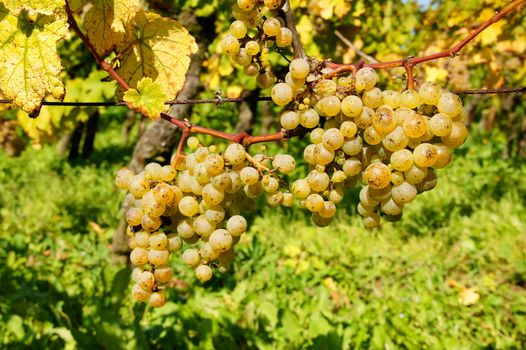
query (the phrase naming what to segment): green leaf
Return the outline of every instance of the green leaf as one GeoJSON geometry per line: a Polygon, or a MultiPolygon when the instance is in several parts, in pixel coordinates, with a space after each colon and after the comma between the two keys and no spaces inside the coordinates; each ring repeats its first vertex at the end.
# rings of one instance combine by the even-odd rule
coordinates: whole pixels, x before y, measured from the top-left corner
{"type": "Polygon", "coordinates": [[[137,111],[153,120],[158,119],[164,108],[164,102],[166,101],[166,97],[160,85],[155,83],[151,78],[148,77],[141,79],[137,85],[137,89],[130,89],[126,91],[123,98],[129,108],[137,111]]]}
{"type": "Polygon", "coordinates": [[[174,98],[183,86],[190,61],[190,55],[197,51],[197,45],[194,38],[178,22],[153,13],[139,11],[131,24],[126,41],[130,45],[119,50],[123,56],[118,72],[125,81],[133,87],[144,77],[149,77],[161,86],[166,96],[174,98]]]}
{"type": "Polygon", "coordinates": [[[123,44],[126,34],[126,28],[129,21],[134,17],[136,12],[140,9],[140,4],[138,0],[95,0],[91,8],[86,14],[84,24],[89,38],[99,55],[104,56],[108,54],[114,49],[123,44]]]}
{"type": "Polygon", "coordinates": [[[64,87],[60,75],[62,67],[56,48],[57,42],[66,36],[68,29],[64,16],[47,16],[39,14],[35,19],[31,19],[27,11],[22,11],[19,16],[15,16],[0,6],[0,57],[0,90],[6,98],[14,100],[14,104],[31,114],[37,113],[40,108],[42,99],[49,94],[60,100],[64,97],[64,87]]]}

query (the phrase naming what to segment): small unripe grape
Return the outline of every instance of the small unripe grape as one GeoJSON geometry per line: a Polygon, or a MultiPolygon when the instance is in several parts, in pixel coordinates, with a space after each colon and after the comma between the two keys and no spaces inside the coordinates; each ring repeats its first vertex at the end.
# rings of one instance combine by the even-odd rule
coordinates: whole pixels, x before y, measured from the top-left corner
{"type": "Polygon", "coordinates": [[[405,204],[411,202],[415,198],[417,194],[417,190],[415,186],[408,182],[403,181],[400,185],[392,186],[391,194],[392,198],[396,203],[405,204]]]}
{"type": "Polygon", "coordinates": [[[421,137],[426,134],[427,130],[427,122],[425,117],[418,114],[414,114],[407,117],[404,121],[402,125],[404,132],[407,137],[413,138],[417,138],[421,137]]]}
{"type": "Polygon", "coordinates": [[[189,248],[184,251],[182,255],[183,262],[192,267],[195,266],[199,264],[201,259],[199,253],[197,249],[189,248]]]}
{"type": "Polygon", "coordinates": [[[372,88],[374,89],[369,90],[364,93],[362,98],[363,100],[363,104],[368,107],[371,108],[376,108],[382,105],[383,101],[383,98],[381,90],[377,88],[372,88]]]}
{"type": "Polygon", "coordinates": [[[151,293],[141,288],[138,284],[134,284],[132,288],[132,298],[136,300],[136,301],[145,302],[149,300],[151,293]]]}
{"type": "Polygon", "coordinates": [[[281,26],[279,21],[275,18],[270,18],[266,20],[265,20],[263,24],[263,30],[266,35],[271,36],[275,36],[279,34],[281,26]]]}
{"type": "Polygon", "coordinates": [[[293,79],[302,79],[306,78],[310,71],[310,66],[307,60],[302,58],[299,58],[292,60],[290,64],[289,65],[289,71],[293,79]]]}
{"type": "Polygon", "coordinates": [[[191,217],[197,214],[199,210],[199,204],[196,199],[192,196],[184,196],[179,202],[178,208],[179,208],[180,213],[188,217],[191,217]]]}
{"type": "Polygon", "coordinates": [[[363,103],[361,99],[357,96],[353,95],[349,95],[351,96],[346,96],[341,102],[341,110],[343,114],[349,117],[354,117],[358,116],[362,113],[363,107],[363,103]]]}
{"type": "Polygon", "coordinates": [[[210,236],[209,239],[209,243],[213,250],[219,252],[224,252],[228,250],[232,245],[232,236],[227,230],[223,229],[217,229],[219,230],[215,230],[210,236]]]}
{"type": "Polygon", "coordinates": [[[418,91],[421,99],[423,103],[430,105],[437,105],[437,104],[440,99],[442,94],[442,90],[440,86],[435,82],[424,82],[426,83],[422,84],[418,91]]]}
{"type": "Polygon", "coordinates": [[[451,133],[447,136],[442,137],[442,141],[445,145],[453,148],[457,148],[461,146],[465,141],[468,135],[468,131],[465,125],[461,122],[453,122],[451,130],[451,133]]]}
{"type": "Polygon", "coordinates": [[[314,109],[309,108],[301,113],[300,116],[300,124],[306,128],[312,128],[316,127],[319,123],[320,120],[319,115],[314,109]]]}
{"type": "Polygon", "coordinates": [[[437,107],[439,112],[447,115],[453,118],[460,114],[462,110],[462,102],[458,96],[451,93],[447,92],[443,93],[438,102],[437,107]]]}
{"type": "Polygon", "coordinates": [[[200,281],[205,282],[211,279],[212,275],[212,271],[210,267],[207,265],[200,265],[196,267],[195,272],[196,276],[200,281]]]}
{"type": "Polygon", "coordinates": [[[415,147],[413,154],[414,161],[417,166],[424,167],[430,167],[434,165],[438,159],[438,154],[437,150],[435,146],[429,143],[423,143],[415,147]]]}
{"type": "Polygon", "coordinates": [[[401,95],[400,106],[405,108],[412,109],[416,108],[416,107],[420,106],[421,102],[420,96],[417,91],[413,90],[406,90],[401,93],[401,95]]]}
{"type": "Polygon", "coordinates": [[[230,164],[235,165],[240,164],[244,161],[246,157],[246,153],[245,149],[241,144],[237,143],[231,143],[227,148],[224,153],[224,156],[230,164]]]}
{"type": "Polygon", "coordinates": [[[364,68],[359,69],[356,74],[356,81],[355,85],[357,90],[368,90],[373,88],[376,84],[378,80],[378,78],[377,74],[374,70],[374,69],[368,67],[364,67],[364,68]]]}
{"type": "Polygon", "coordinates": [[[319,212],[323,210],[324,208],[324,200],[322,196],[318,194],[310,194],[307,198],[305,204],[307,209],[312,212],[319,212]]]}
{"type": "Polygon", "coordinates": [[[231,56],[232,56],[238,53],[240,49],[240,44],[237,38],[232,35],[228,34],[223,38],[222,45],[223,51],[227,54],[231,56]]]}
{"type": "Polygon", "coordinates": [[[390,184],[390,176],[391,172],[385,164],[381,163],[373,163],[368,166],[364,172],[363,177],[367,184],[373,189],[380,189],[385,187],[390,184]]]}
{"type": "Polygon", "coordinates": [[[136,266],[140,266],[144,265],[149,262],[148,261],[148,253],[146,249],[138,247],[138,248],[133,249],[131,253],[130,254],[130,260],[132,264],[136,266]]]}
{"type": "Polygon", "coordinates": [[[286,154],[276,154],[272,162],[272,166],[281,173],[284,174],[288,174],[294,170],[295,168],[295,162],[294,158],[290,155],[286,154]]]}
{"type": "Polygon", "coordinates": [[[165,292],[161,290],[161,291],[152,293],[149,299],[149,302],[152,307],[159,308],[165,305],[167,300],[166,301],[166,296],[165,292]]]}
{"type": "Polygon", "coordinates": [[[276,37],[276,46],[281,47],[286,47],[291,45],[293,37],[291,30],[285,27],[281,27],[279,34],[276,37]]]}

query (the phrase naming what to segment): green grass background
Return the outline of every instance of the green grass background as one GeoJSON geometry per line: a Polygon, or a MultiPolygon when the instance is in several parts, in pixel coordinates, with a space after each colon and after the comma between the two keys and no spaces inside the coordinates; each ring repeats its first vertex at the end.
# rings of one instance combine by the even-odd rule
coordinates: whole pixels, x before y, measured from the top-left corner
{"type": "Polygon", "coordinates": [[[503,140],[496,134],[487,135],[475,130],[469,142],[456,153],[453,165],[439,173],[439,183],[435,190],[421,196],[407,207],[402,222],[385,223],[380,230],[366,231],[355,213],[356,191],[350,193],[334,224],[327,228],[316,228],[300,210],[261,208],[251,215],[251,228],[242,242],[232,271],[216,275],[213,281],[205,284],[197,282],[178,257],[172,258],[177,277],[165,308],[155,310],[130,301],[129,268],[111,263],[111,238],[118,219],[120,202],[124,196],[113,185],[114,172],[127,162],[132,148],[121,144],[118,124],[105,127],[97,137],[96,152],[90,161],[71,163],[57,158],[54,147],[49,146],[40,151],[26,150],[20,158],[9,158],[0,153],[0,348],[5,349],[320,349],[523,349],[526,345],[526,166],[524,160],[501,158],[503,140]],[[466,306],[459,303],[459,288],[452,287],[449,280],[467,288],[475,288],[480,297],[474,305],[466,306]]]}

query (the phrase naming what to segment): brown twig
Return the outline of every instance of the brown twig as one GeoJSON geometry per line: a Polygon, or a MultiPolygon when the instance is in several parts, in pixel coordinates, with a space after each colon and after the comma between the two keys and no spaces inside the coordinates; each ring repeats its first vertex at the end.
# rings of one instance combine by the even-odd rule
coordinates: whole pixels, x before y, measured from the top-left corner
{"type": "Polygon", "coordinates": [[[489,89],[477,89],[465,90],[453,91],[454,94],[461,95],[474,94],[478,95],[489,94],[498,94],[519,93],[526,92],[526,86],[522,86],[524,87],[511,88],[489,89]]]}
{"type": "Polygon", "coordinates": [[[335,35],[346,45],[355,52],[366,61],[370,63],[377,63],[380,62],[373,57],[369,55],[368,55],[359,49],[338,30],[335,30],[335,35]]]}
{"type": "Polygon", "coordinates": [[[294,20],[292,10],[290,4],[290,0],[286,0],[282,8],[282,10],[285,16],[285,20],[287,28],[292,32],[292,43],[294,54],[294,58],[306,58],[307,56],[304,49],[299,36],[294,20]]]}
{"type": "Polygon", "coordinates": [[[90,53],[94,58],[100,67],[114,78],[124,90],[128,90],[130,87],[114,69],[99,55],[87,36],[81,31],[75,19],[71,9],[69,5],[69,1],[67,0],[65,2],[65,6],[67,17],[67,21],[69,25],[75,32],[79,37],[87,48],[90,53]]]}
{"type": "MultiPolygon", "coordinates": [[[[498,12],[492,17],[483,23],[465,38],[451,48],[447,50],[433,54],[420,57],[409,57],[399,60],[386,62],[370,63],[364,63],[362,67],[369,67],[375,69],[387,69],[401,67],[405,67],[408,72],[408,75],[412,74],[412,70],[415,65],[425,62],[447,57],[456,57],[464,47],[466,45],[477,37],[483,30],[502,19],[504,17],[509,13],[526,3],[526,0],[515,0],[505,7],[502,11],[498,12]]],[[[354,64],[341,64],[329,62],[325,66],[335,69],[325,77],[327,78],[333,77],[345,72],[353,71],[355,68],[354,64]]]]}

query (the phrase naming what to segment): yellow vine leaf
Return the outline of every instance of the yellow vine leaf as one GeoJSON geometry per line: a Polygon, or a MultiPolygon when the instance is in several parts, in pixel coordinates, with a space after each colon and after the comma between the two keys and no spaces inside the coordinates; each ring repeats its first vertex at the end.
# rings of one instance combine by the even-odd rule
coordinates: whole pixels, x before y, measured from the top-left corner
{"type": "Polygon", "coordinates": [[[124,55],[117,73],[132,87],[137,86],[137,82],[144,77],[149,77],[161,86],[166,96],[173,99],[183,86],[190,61],[190,55],[196,52],[198,48],[194,38],[177,21],[163,17],[154,13],[139,11],[134,18],[126,40],[130,45],[120,50],[124,55]]]}
{"type": "Polygon", "coordinates": [[[62,0],[2,0],[5,7],[13,14],[18,15],[22,11],[27,11],[30,16],[36,16],[37,14],[52,15],[63,10],[66,3],[62,0]]]}
{"type": "Polygon", "coordinates": [[[94,0],[92,6],[86,14],[84,22],[87,33],[98,54],[102,56],[106,56],[115,48],[122,44],[126,36],[126,27],[128,23],[135,15],[140,8],[140,4],[139,0],[94,0]]]}
{"type": "Polygon", "coordinates": [[[156,83],[149,77],[145,77],[138,82],[137,89],[130,89],[125,92],[123,100],[125,101],[128,107],[154,120],[158,119],[164,108],[164,103],[166,100],[166,96],[160,85],[156,83]]]}
{"type": "Polygon", "coordinates": [[[21,11],[17,17],[13,15],[0,6],[0,62],[0,90],[6,98],[14,100],[14,104],[30,114],[38,113],[43,98],[49,94],[60,100],[64,97],[64,87],[60,75],[62,67],[56,48],[57,42],[68,34],[68,28],[64,15],[52,16],[38,15],[34,20],[30,19],[27,11],[21,11]]]}

